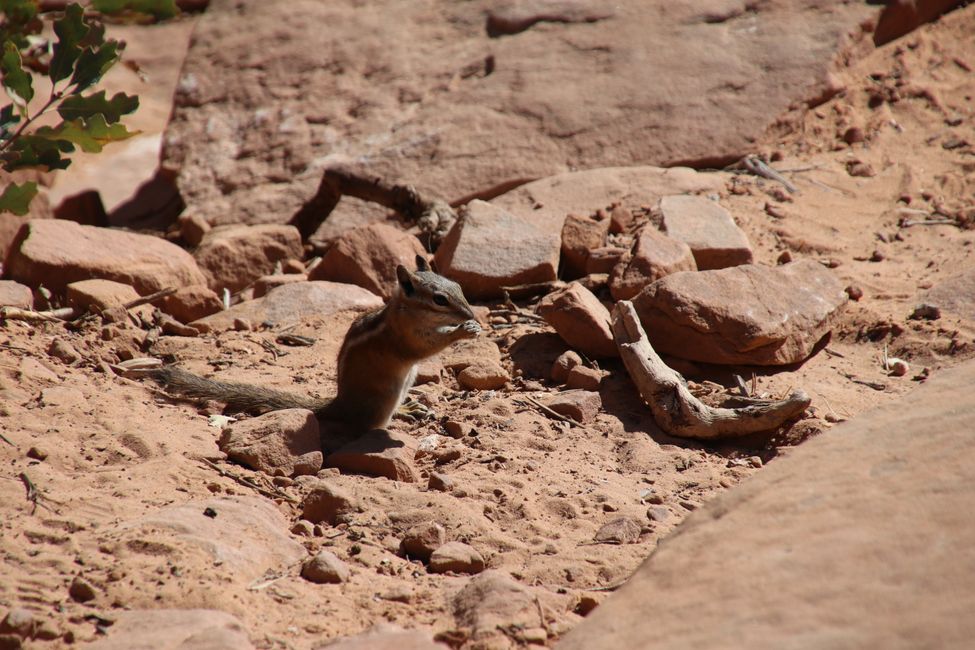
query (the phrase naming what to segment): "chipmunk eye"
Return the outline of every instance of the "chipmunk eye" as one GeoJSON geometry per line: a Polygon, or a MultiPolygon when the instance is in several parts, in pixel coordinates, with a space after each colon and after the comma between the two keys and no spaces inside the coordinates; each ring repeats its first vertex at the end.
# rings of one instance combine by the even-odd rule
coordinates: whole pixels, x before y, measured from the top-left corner
{"type": "Polygon", "coordinates": [[[446,307],[449,303],[448,299],[446,295],[439,293],[433,294],[433,300],[435,304],[446,307]]]}

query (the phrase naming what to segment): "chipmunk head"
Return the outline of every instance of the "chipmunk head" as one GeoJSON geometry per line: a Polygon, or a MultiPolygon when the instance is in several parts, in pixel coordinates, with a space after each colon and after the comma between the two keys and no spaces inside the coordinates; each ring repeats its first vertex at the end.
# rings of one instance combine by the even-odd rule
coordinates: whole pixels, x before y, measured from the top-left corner
{"type": "Polygon", "coordinates": [[[422,308],[437,325],[454,326],[476,318],[459,285],[436,272],[425,258],[419,255],[416,257],[417,271],[412,273],[402,265],[398,265],[396,270],[400,288],[400,301],[406,306],[413,308],[422,308]]]}

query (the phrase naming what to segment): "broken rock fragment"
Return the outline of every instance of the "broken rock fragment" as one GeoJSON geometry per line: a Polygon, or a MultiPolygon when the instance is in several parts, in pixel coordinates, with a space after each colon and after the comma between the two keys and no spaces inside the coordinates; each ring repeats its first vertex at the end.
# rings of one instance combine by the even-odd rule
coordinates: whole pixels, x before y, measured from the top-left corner
{"type": "Polygon", "coordinates": [[[735,223],[730,213],[717,202],[695,195],[672,195],[663,197],[660,202],[664,231],[672,238],[686,243],[692,250],[698,270],[720,269],[742,264],[750,264],[754,258],[746,235],[735,223]]]}
{"type": "Polygon", "coordinates": [[[811,354],[815,346],[829,331],[848,299],[841,283],[834,274],[816,261],[803,260],[776,267],[745,265],[719,270],[673,274],[650,285],[634,299],[634,306],[653,346],[658,352],[696,361],[720,364],[768,365],[786,365],[800,362],[811,354]]]}
{"type": "Polygon", "coordinates": [[[501,287],[555,281],[561,245],[559,234],[539,228],[531,222],[484,201],[474,200],[467,205],[467,209],[448,233],[436,254],[436,261],[441,273],[460,284],[468,298],[479,299],[498,297],[503,292],[501,287]]]}
{"type": "Polygon", "coordinates": [[[639,234],[628,259],[614,268],[611,275],[609,285],[611,294],[615,300],[630,300],[649,284],[661,278],[676,272],[697,270],[694,256],[690,248],[686,243],[670,237],[652,227],[644,227],[639,234]]]}
{"type": "Polygon", "coordinates": [[[233,460],[251,468],[271,475],[292,476],[315,474],[321,469],[323,458],[320,442],[318,422],[313,412],[305,409],[285,409],[237,422],[224,429],[218,446],[233,460]]]}
{"type": "Polygon", "coordinates": [[[249,285],[256,279],[273,271],[276,262],[292,258],[301,258],[303,253],[301,239],[297,229],[293,226],[264,224],[252,226],[238,225],[218,227],[207,232],[193,256],[207,279],[207,283],[214,291],[222,291],[225,287],[235,292],[249,285]]]}
{"type": "Polygon", "coordinates": [[[549,294],[539,303],[537,311],[572,348],[591,358],[613,357],[619,355],[610,328],[610,314],[594,294],[579,283],[575,282],[564,289],[549,294]]]}

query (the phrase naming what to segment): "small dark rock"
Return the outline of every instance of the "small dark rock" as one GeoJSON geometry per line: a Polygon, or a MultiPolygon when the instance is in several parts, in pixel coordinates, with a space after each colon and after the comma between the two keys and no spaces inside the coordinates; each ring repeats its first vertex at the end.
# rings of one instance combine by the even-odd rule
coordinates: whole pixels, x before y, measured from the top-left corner
{"type": "Polygon", "coordinates": [[[94,586],[81,576],[76,576],[72,581],[69,590],[70,597],[77,602],[83,603],[93,600],[97,595],[94,586]]]}

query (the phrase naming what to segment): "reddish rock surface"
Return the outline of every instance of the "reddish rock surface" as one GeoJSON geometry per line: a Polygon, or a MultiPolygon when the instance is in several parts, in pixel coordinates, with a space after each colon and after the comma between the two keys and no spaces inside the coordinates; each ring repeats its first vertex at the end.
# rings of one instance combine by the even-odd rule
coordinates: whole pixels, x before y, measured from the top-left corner
{"type": "Polygon", "coordinates": [[[618,356],[617,348],[610,328],[610,313],[594,294],[577,282],[560,291],[551,293],[538,303],[537,311],[572,348],[591,358],[601,358],[618,356]]]}
{"type": "Polygon", "coordinates": [[[50,219],[32,221],[21,228],[4,265],[5,277],[33,286],[43,285],[53,292],[63,292],[68,283],[100,277],[131,285],[143,296],[164,288],[206,284],[206,280],[193,259],[186,251],[161,238],[118,230],[79,225],[74,222],[50,219]]]}
{"type": "Polygon", "coordinates": [[[745,265],[721,270],[674,274],[650,285],[634,299],[634,306],[647,331],[651,343],[657,351],[687,359],[717,364],[784,365],[800,362],[811,354],[815,346],[832,328],[848,299],[842,284],[834,274],[817,262],[807,260],[776,267],[745,265]]]}
{"type": "Polygon", "coordinates": [[[0,306],[12,306],[30,310],[33,306],[33,296],[30,288],[14,281],[6,280],[0,280],[0,306]]]}
{"type": "Polygon", "coordinates": [[[416,267],[415,259],[417,255],[426,257],[427,253],[416,237],[394,226],[383,223],[377,223],[348,231],[334,242],[320,263],[309,275],[309,279],[348,283],[358,285],[388,300],[398,288],[396,266],[401,264],[412,270],[416,267]]]}
{"type": "Polygon", "coordinates": [[[641,230],[631,252],[622,264],[614,268],[608,284],[614,300],[630,300],[649,284],[672,273],[698,270],[691,248],[684,242],[671,238],[649,225],[641,230]]]}
{"type": "Polygon", "coordinates": [[[394,432],[378,430],[363,435],[325,457],[325,467],[333,467],[348,473],[362,474],[368,476],[383,477],[402,482],[413,483],[419,481],[419,475],[413,461],[417,442],[412,437],[394,432]]]}
{"type": "Polygon", "coordinates": [[[561,232],[563,276],[571,278],[576,278],[586,273],[590,256],[590,250],[602,247],[606,242],[609,226],[609,219],[599,219],[595,217],[570,214],[566,219],[561,232]]]}
{"type": "MultiPolygon", "coordinates": [[[[613,4],[559,3],[555,14],[613,15],[597,22],[540,22],[520,33],[492,39],[485,18],[489,11],[499,18],[506,13],[493,1],[361,6],[352,0],[302,5],[302,11],[291,11],[289,3],[249,0],[243,4],[214,1],[200,20],[176,92],[176,108],[164,142],[163,165],[179,170],[178,185],[183,198],[211,223],[286,221],[316,191],[327,156],[367,160],[371,172],[381,177],[405,180],[451,201],[519,179],[542,177],[574,168],[688,161],[725,164],[753,151],[755,139],[788,107],[836,94],[826,75],[847,39],[874,10],[862,4],[815,4],[800,10],[786,2],[751,6],[719,0],[675,6],[635,1],[613,4]],[[254,48],[255,40],[277,43],[274,48],[254,48]],[[445,54],[443,42],[457,49],[445,54]]],[[[547,16],[546,3],[514,4],[511,10],[526,16],[547,16]]],[[[361,204],[343,201],[338,210],[357,210],[361,204]]]]}
{"type": "Polygon", "coordinates": [[[230,308],[192,322],[191,325],[203,332],[234,329],[234,321],[244,319],[253,324],[258,325],[266,321],[279,324],[294,322],[304,317],[316,316],[323,317],[344,310],[366,310],[381,306],[382,302],[377,296],[361,288],[346,284],[327,282],[298,282],[277,287],[261,298],[243,302],[230,308]]]}
{"type": "Polygon", "coordinates": [[[219,296],[211,289],[204,285],[181,287],[174,294],[163,299],[159,304],[161,309],[181,322],[186,323],[201,319],[222,310],[223,303],[219,296]]]}
{"type": "Polygon", "coordinates": [[[469,299],[483,299],[501,296],[502,287],[545,282],[555,280],[559,261],[560,241],[558,234],[539,229],[529,221],[482,201],[476,200],[469,203],[467,209],[447,235],[437,252],[435,260],[441,273],[459,283],[469,299]]]}
{"type": "Polygon", "coordinates": [[[279,286],[307,281],[309,277],[303,274],[282,274],[280,275],[271,275],[263,276],[255,281],[253,287],[253,297],[258,298],[263,297],[271,290],[279,286]]]}
{"type": "Polygon", "coordinates": [[[232,424],[224,429],[218,443],[220,448],[230,459],[256,470],[272,475],[292,476],[315,473],[321,468],[323,459],[320,442],[318,421],[311,411],[300,409],[288,409],[273,412],[232,424]]]}
{"type": "Polygon", "coordinates": [[[484,559],[476,549],[462,542],[453,541],[442,545],[431,554],[429,564],[430,571],[434,573],[444,573],[448,572],[473,574],[483,571],[485,566],[484,559]]]}
{"type": "Polygon", "coordinates": [[[693,254],[698,270],[710,270],[751,263],[754,257],[746,235],[735,223],[730,213],[716,202],[699,196],[685,195],[670,195],[662,198],[660,202],[663,229],[668,236],[689,246],[693,254]]]}
{"type": "Polygon", "coordinates": [[[148,609],[118,612],[112,616],[113,625],[109,627],[107,636],[85,646],[94,650],[131,650],[135,648],[152,648],[162,650],[250,650],[254,648],[249,639],[249,634],[238,618],[220,610],[197,609],[148,609]]]}
{"type": "Polygon", "coordinates": [[[211,289],[221,292],[225,287],[235,292],[249,285],[258,278],[272,272],[277,262],[303,256],[301,237],[295,227],[283,225],[269,225],[247,226],[237,225],[215,228],[206,233],[193,255],[204,274],[211,289]]]}
{"type": "Polygon", "coordinates": [[[627,582],[557,646],[561,650],[600,648],[749,648],[894,647],[963,647],[975,633],[975,620],[958,614],[975,608],[975,595],[970,582],[975,560],[967,541],[975,532],[971,514],[975,496],[968,487],[975,478],[975,442],[970,433],[975,404],[970,388],[975,380],[975,364],[969,362],[901,399],[865,415],[807,443],[733,491],[712,501],[686,521],[678,534],[659,547],[627,582]]]}

